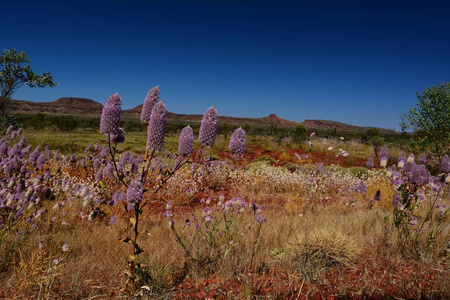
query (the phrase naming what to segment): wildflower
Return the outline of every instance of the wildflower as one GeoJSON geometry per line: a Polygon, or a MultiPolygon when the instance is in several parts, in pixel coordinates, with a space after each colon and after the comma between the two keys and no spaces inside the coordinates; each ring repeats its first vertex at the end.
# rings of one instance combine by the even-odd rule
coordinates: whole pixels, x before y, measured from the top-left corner
{"type": "Polygon", "coordinates": [[[322,174],[326,171],[325,170],[323,163],[316,163],[315,166],[317,175],[318,174],[322,174]]]}
{"type": "Polygon", "coordinates": [[[114,215],[110,217],[110,224],[115,224],[117,221],[117,216],[114,215]]]}
{"type": "Polygon", "coordinates": [[[189,126],[187,126],[182,129],[179,139],[178,152],[179,156],[188,156],[192,154],[193,153],[193,149],[194,137],[192,128],[189,126]]]}
{"type": "Polygon", "coordinates": [[[405,152],[402,152],[398,159],[398,165],[397,163],[398,168],[403,168],[405,164],[405,163],[407,160],[406,161],[406,156],[405,152]]]}
{"type": "Polygon", "coordinates": [[[70,248],[68,244],[66,242],[62,247],[62,251],[64,252],[68,252],[70,248]]]}
{"type": "Polygon", "coordinates": [[[159,86],[154,86],[156,87],[151,88],[146,96],[142,107],[141,114],[141,121],[144,123],[149,123],[150,121],[151,115],[153,108],[155,105],[159,100],[160,91],[159,90],[159,86]]]}
{"type": "Polygon", "coordinates": [[[204,220],[207,222],[209,222],[213,220],[212,212],[211,208],[207,207],[203,210],[202,216],[203,215],[204,220]]]}
{"type": "Polygon", "coordinates": [[[312,132],[310,136],[311,138],[315,137],[316,133],[314,132],[312,132]]]}
{"type": "Polygon", "coordinates": [[[418,218],[415,216],[414,216],[410,219],[409,224],[409,225],[413,226],[417,225],[418,221],[418,218]]]}
{"type": "Polygon", "coordinates": [[[450,172],[450,159],[448,155],[445,155],[442,159],[441,161],[440,170],[447,173],[450,172]]]}
{"type": "Polygon", "coordinates": [[[201,123],[201,124],[198,141],[204,146],[211,147],[214,145],[216,137],[218,120],[217,122],[217,111],[213,105],[212,107],[208,108],[204,114],[201,123]]]}
{"type": "Polygon", "coordinates": [[[259,205],[253,202],[250,205],[250,206],[252,209],[254,215],[256,214],[260,214],[262,211],[262,207],[259,205]]]}
{"type": "Polygon", "coordinates": [[[374,161],[372,157],[369,157],[366,163],[367,168],[373,168],[374,166],[374,161]]]}
{"type": "Polygon", "coordinates": [[[40,170],[43,170],[45,161],[45,155],[43,154],[41,154],[38,158],[36,162],[37,165],[40,170]]]}
{"type": "Polygon", "coordinates": [[[331,146],[329,147],[328,148],[329,151],[333,150],[333,147],[331,146]]]}
{"type": "Polygon", "coordinates": [[[13,128],[13,125],[11,125],[7,128],[6,133],[6,135],[10,135],[13,128]]]}
{"type": "Polygon", "coordinates": [[[426,164],[427,160],[426,155],[427,154],[423,153],[419,156],[418,161],[418,163],[421,164],[426,164]]]}
{"type": "Polygon", "coordinates": [[[96,172],[96,176],[95,178],[96,182],[100,182],[103,178],[103,169],[98,169],[97,174],[96,172]]]}
{"type": "Polygon", "coordinates": [[[388,159],[388,150],[387,146],[383,146],[380,152],[380,166],[385,167],[386,167],[388,159]]]}
{"type": "Polygon", "coordinates": [[[387,158],[385,157],[381,157],[380,162],[380,166],[382,167],[386,167],[387,163],[387,158]]]}
{"type": "Polygon", "coordinates": [[[255,220],[256,220],[256,222],[261,224],[267,221],[267,219],[265,219],[262,215],[258,215],[255,220]]]}
{"type": "Polygon", "coordinates": [[[114,202],[114,206],[115,205],[124,200],[126,195],[121,191],[117,190],[119,191],[116,191],[112,197],[112,201],[114,202]]]}
{"type": "Polygon", "coordinates": [[[101,148],[99,155],[100,158],[103,158],[109,155],[110,153],[110,151],[108,147],[106,146],[105,146],[101,148]]]}
{"type": "Polygon", "coordinates": [[[120,122],[120,117],[122,100],[117,92],[116,94],[109,96],[102,111],[100,122],[100,133],[109,134],[118,134],[120,122]]]}
{"type": "Polygon", "coordinates": [[[152,111],[149,123],[149,127],[147,141],[149,150],[154,150],[158,151],[162,150],[164,139],[165,134],[166,118],[166,107],[162,101],[155,105],[152,111]]]}
{"type": "Polygon", "coordinates": [[[412,167],[412,172],[410,180],[413,183],[417,185],[422,185],[428,183],[429,179],[429,175],[427,170],[425,166],[423,165],[415,165],[413,166],[412,167]]]}
{"type": "Polygon", "coordinates": [[[102,172],[103,177],[109,178],[113,178],[114,176],[114,165],[111,163],[109,163],[103,170],[103,174],[102,172]]]}
{"type": "Polygon", "coordinates": [[[135,180],[130,183],[128,187],[126,196],[127,198],[127,202],[133,204],[138,203],[142,200],[143,192],[142,187],[142,183],[138,181],[135,180]]]}
{"type": "Polygon", "coordinates": [[[408,163],[413,163],[415,158],[414,154],[410,154],[410,155],[407,160],[408,163]]]}
{"type": "Polygon", "coordinates": [[[361,193],[366,193],[367,191],[367,187],[364,182],[364,181],[361,180],[356,188],[356,192],[361,193]]]}
{"type": "Polygon", "coordinates": [[[245,136],[245,131],[240,127],[239,126],[233,133],[230,140],[228,149],[233,152],[236,156],[242,156],[242,155],[244,151],[246,137],[245,136]]]}
{"type": "Polygon", "coordinates": [[[392,199],[392,205],[395,206],[399,203],[401,202],[401,198],[400,195],[394,195],[392,199]]]}
{"type": "Polygon", "coordinates": [[[121,143],[125,142],[125,133],[123,128],[119,127],[117,134],[115,134],[111,135],[111,142],[116,143],[121,143]]]}
{"type": "Polygon", "coordinates": [[[172,210],[166,210],[163,214],[163,215],[165,218],[169,218],[169,219],[173,218],[173,214],[172,210]]]}

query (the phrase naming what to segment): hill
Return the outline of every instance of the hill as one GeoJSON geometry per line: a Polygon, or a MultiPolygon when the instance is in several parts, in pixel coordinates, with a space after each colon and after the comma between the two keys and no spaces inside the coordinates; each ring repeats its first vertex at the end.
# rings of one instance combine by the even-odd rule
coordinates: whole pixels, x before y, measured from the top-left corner
{"type": "MultiPolygon", "coordinates": [[[[81,117],[100,117],[103,105],[91,99],[72,97],[65,97],[51,102],[36,102],[20,100],[12,100],[8,103],[6,111],[8,113],[20,115],[34,115],[41,113],[52,115],[69,115],[81,117]]],[[[374,127],[363,127],[327,120],[306,120],[300,123],[280,118],[274,114],[270,114],[269,116],[260,118],[243,118],[227,116],[219,116],[219,122],[227,123],[233,125],[270,126],[289,127],[293,127],[300,124],[310,129],[337,130],[342,131],[363,132],[374,127]]],[[[167,114],[167,121],[174,122],[193,123],[201,121],[202,114],[180,114],[169,112],[167,114]]],[[[139,120],[142,105],[139,105],[134,108],[122,111],[122,118],[139,120]]],[[[380,132],[389,133],[393,132],[387,129],[377,128],[380,132]]]]}

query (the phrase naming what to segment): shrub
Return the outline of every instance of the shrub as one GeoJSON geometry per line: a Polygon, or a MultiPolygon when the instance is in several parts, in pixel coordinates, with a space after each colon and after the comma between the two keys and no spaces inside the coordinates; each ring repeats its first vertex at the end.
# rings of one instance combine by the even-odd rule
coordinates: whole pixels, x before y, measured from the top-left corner
{"type": "Polygon", "coordinates": [[[322,228],[318,229],[314,229],[310,232],[302,232],[292,238],[287,251],[292,261],[293,266],[296,267],[307,280],[315,280],[320,273],[327,268],[334,266],[341,267],[349,267],[355,264],[359,257],[361,250],[358,246],[354,237],[347,235],[336,229],[329,229],[322,228]]]}

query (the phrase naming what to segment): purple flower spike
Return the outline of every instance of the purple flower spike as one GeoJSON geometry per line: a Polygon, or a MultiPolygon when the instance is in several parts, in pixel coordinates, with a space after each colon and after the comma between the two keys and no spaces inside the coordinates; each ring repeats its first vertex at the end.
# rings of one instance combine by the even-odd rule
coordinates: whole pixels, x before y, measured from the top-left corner
{"type": "Polygon", "coordinates": [[[373,168],[374,166],[374,159],[371,157],[369,157],[366,163],[367,168],[373,168]]]}
{"type": "Polygon", "coordinates": [[[149,90],[149,91],[144,101],[143,106],[141,112],[141,121],[144,123],[149,123],[150,121],[151,115],[153,108],[155,105],[159,100],[160,91],[159,90],[159,86],[156,86],[149,90]]]}
{"type": "Polygon", "coordinates": [[[11,125],[7,128],[6,133],[6,135],[10,135],[13,128],[14,128],[13,125],[11,125]]]}
{"type": "Polygon", "coordinates": [[[217,119],[218,115],[217,111],[213,105],[212,107],[208,108],[204,114],[201,123],[201,125],[198,139],[201,144],[208,147],[212,147],[214,145],[216,137],[218,121],[217,119]]]}
{"type": "Polygon", "coordinates": [[[446,173],[450,172],[450,159],[448,155],[445,155],[442,160],[441,163],[440,167],[441,171],[446,172],[446,173]]]}
{"type": "Polygon", "coordinates": [[[113,134],[111,137],[111,142],[116,143],[121,143],[125,142],[125,133],[123,128],[119,127],[118,132],[117,134],[113,134]]]}
{"type": "Polygon", "coordinates": [[[412,174],[410,180],[413,183],[417,185],[422,185],[428,183],[429,179],[429,174],[427,170],[425,165],[413,165],[412,168],[412,174]]]}
{"type": "Polygon", "coordinates": [[[119,131],[120,119],[121,107],[122,101],[118,93],[109,96],[103,108],[100,123],[100,133],[117,135],[119,131]]]}
{"type": "Polygon", "coordinates": [[[421,164],[426,164],[427,160],[426,154],[424,153],[422,153],[419,157],[418,159],[418,163],[421,164]]]}
{"type": "Polygon", "coordinates": [[[388,150],[387,146],[383,146],[380,152],[380,166],[385,167],[386,167],[386,166],[388,159],[388,150]]]}
{"type": "Polygon", "coordinates": [[[241,128],[237,128],[233,133],[230,140],[229,146],[229,150],[233,152],[236,156],[242,156],[243,152],[244,152],[246,136],[245,138],[245,131],[241,128]]]}
{"type": "Polygon", "coordinates": [[[258,215],[256,218],[256,222],[260,224],[261,224],[267,221],[267,219],[265,219],[262,215],[258,215]]]}
{"type": "Polygon", "coordinates": [[[367,187],[364,182],[364,181],[361,180],[356,188],[356,192],[361,193],[366,193],[367,191],[367,187]]]}
{"type": "Polygon", "coordinates": [[[193,149],[194,137],[192,128],[189,126],[187,126],[182,129],[179,139],[178,154],[181,156],[188,156],[192,154],[193,153],[193,149]]]}
{"type": "Polygon", "coordinates": [[[142,199],[143,193],[142,187],[142,183],[138,181],[132,181],[129,185],[128,187],[126,196],[127,200],[128,203],[133,204],[139,203],[142,199]]]}
{"type": "Polygon", "coordinates": [[[165,134],[166,118],[166,107],[162,101],[157,103],[154,107],[150,118],[148,135],[147,139],[148,149],[150,150],[154,150],[158,151],[162,150],[164,139],[165,134]]]}

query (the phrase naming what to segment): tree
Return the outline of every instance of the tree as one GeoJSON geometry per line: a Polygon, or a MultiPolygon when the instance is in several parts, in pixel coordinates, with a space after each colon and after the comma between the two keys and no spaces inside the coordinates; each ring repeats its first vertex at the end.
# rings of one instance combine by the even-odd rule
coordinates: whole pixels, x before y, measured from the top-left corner
{"type": "Polygon", "coordinates": [[[297,124],[294,129],[294,139],[293,137],[294,142],[299,143],[307,139],[306,130],[306,129],[303,125],[299,124],[297,124]]]}
{"type": "Polygon", "coordinates": [[[3,116],[7,102],[11,99],[12,94],[24,85],[28,85],[30,87],[45,87],[47,86],[52,87],[57,85],[57,83],[53,81],[53,79],[49,72],[39,75],[32,70],[30,64],[30,59],[26,56],[25,51],[17,52],[15,48],[3,50],[3,54],[0,58],[0,64],[2,68],[0,72],[0,87],[1,91],[0,100],[0,108],[3,116]]]}
{"type": "Polygon", "coordinates": [[[366,142],[373,147],[375,157],[378,157],[381,148],[385,143],[384,139],[380,135],[380,134],[379,130],[375,128],[371,128],[366,131],[366,142]]]}
{"type": "Polygon", "coordinates": [[[408,112],[403,115],[401,126],[403,131],[408,129],[413,131],[415,136],[414,143],[419,147],[421,151],[429,151],[434,154],[439,158],[450,152],[450,82],[442,83],[438,86],[429,87],[421,94],[417,92],[418,103],[416,101],[416,107],[410,108],[408,112]]]}

